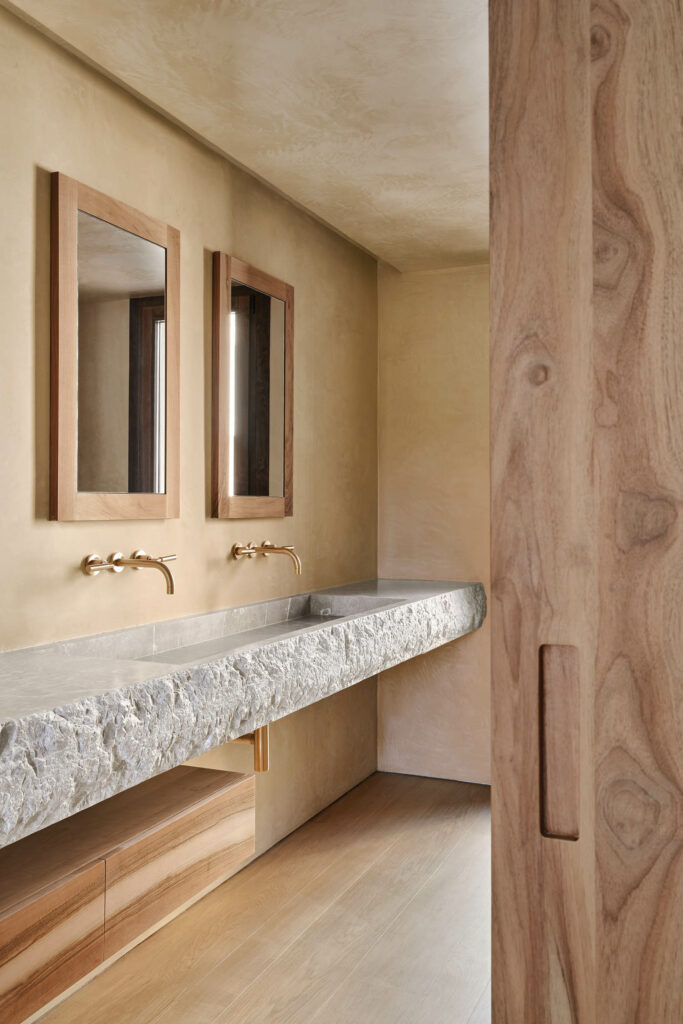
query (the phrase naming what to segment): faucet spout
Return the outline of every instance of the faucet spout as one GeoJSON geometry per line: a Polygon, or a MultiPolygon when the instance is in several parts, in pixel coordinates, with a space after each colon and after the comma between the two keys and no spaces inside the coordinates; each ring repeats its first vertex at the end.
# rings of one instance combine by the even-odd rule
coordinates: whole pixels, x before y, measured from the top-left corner
{"type": "Polygon", "coordinates": [[[174,579],[170,569],[163,559],[150,559],[149,566],[158,569],[164,577],[166,582],[166,593],[169,595],[173,595],[175,591],[174,579]]]}
{"type": "Polygon", "coordinates": [[[175,560],[177,556],[174,554],[155,558],[146,554],[143,550],[138,550],[132,554],[131,558],[120,558],[116,559],[116,564],[122,567],[130,567],[135,569],[152,568],[159,570],[165,578],[167,594],[173,595],[175,591],[173,576],[170,569],[166,563],[175,560]]]}
{"type": "Polygon", "coordinates": [[[295,575],[302,575],[302,564],[300,556],[295,551],[293,546],[284,546],[279,548],[275,548],[274,550],[289,556],[293,562],[294,566],[295,575]]]}

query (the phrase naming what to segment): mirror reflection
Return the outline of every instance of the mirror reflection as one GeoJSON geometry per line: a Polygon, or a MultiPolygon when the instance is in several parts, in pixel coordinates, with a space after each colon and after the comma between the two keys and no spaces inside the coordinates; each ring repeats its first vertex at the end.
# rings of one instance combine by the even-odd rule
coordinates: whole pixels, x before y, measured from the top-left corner
{"type": "Polygon", "coordinates": [[[166,493],[166,354],[165,317],[166,251],[163,247],[78,210],[78,490],[91,492],[166,493]]]}
{"type": "Polygon", "coordinates": [[[285,302],[234,280],[231,282],[229,435],[230,439],[229,491],[231,495],[282,497],[284,492],[285,333],[285,302]]]}

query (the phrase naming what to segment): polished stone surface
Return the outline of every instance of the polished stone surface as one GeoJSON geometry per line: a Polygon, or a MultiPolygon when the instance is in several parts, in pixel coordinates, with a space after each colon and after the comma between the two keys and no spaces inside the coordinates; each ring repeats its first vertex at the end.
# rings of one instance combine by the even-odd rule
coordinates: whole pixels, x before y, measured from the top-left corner
{"type": "Polygon", "coordinates": [[[247,732],[300,709],[386,669],[479,628],[487,611],[483,585],[468,583],[376,580],[279,600],[7,653],[0,655],[0,846],[5,845],[247,732]]]}

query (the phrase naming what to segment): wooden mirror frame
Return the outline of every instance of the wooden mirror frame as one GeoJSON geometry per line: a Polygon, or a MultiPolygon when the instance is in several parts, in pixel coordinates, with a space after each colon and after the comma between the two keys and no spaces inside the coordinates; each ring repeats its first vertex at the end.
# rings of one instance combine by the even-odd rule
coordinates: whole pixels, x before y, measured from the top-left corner
{"type": "Polygon", "coordinates": [[[213,257],[213,363],[212,386],[212,516],[216,518],[241,519],[286,517],[293,515],[293,337],[294,311],[294,290],[292,286],[222,252],[214,252],[213,257]],[[231,307],[231,284],[233,280],[285,302],[285,323],[284,356],[285,363],[283,496],[253,496],[229,495],[229,438],[227,429],[229,406],[228,377],[229,356],[228,317],[231,307]]]}
{"type": "Polygon", "coordinates": [[[50,455],[50,519],[64,521],[178,518],[179,514],[179,231],[60,173],[52,173],[51,228],[51,432],[50,455]],[[166,251],[165,330],[166,338],[166,493],[134,493],[84,492],[78,490],[78,275],[77,254],[78,236],[77,219],[79,210],[163,247],[166,251]]]}

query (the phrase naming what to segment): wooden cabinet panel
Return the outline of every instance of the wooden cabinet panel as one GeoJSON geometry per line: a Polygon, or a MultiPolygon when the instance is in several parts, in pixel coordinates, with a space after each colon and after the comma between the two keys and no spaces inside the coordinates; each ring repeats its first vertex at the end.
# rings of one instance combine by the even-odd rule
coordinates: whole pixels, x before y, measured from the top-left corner
{"type": "Polygon", "coordinates": [[[255,785],[253,776],[183,765],[0,850],[0,1024],[17,1024],[210,887],[233,872],[255,852],[255,785]]]}
{"type": "Polygon", "coordinates": [[[133,838],[106,858],[107,881],[106,895],[105,957],[111,956],[217,880],[226,876],[254,853],[255,820],[254,807],[255,784],[252,776],[242,778],[225,791],[170,821],[133,838]]]}
{"type": "Polygon", "coordinates": [[[103,860],[83,868],[39,893],[4,911],[0,917],[0,1020],[5,1024],[18,1024],[103,962],[104,940],[105,868],[103,860]]]}

